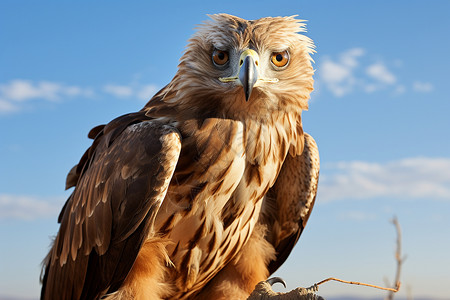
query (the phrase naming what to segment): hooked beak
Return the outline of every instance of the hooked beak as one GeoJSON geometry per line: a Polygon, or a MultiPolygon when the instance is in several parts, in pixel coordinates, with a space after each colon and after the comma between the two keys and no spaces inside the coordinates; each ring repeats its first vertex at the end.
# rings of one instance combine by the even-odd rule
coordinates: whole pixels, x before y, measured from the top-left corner
{"type": "Polygon", "coordinates": [[[255,86],[261,82],[268,83],[276,83],[279,81],[278,78],[265,78],[260,76],[259,71],[259,56],[256,51],[251,49],[247,49],[240,54],[239,65],[239,71],[237,75],[230,77],[219,77],[218,80],[224,83],[235,82],[239,85],[242,85],[244,92],[246,101],[248,101],[251,95],[252,91],[255,86]]]}
{"type": "Polygon", "coordinates": [[[248,49],[241,54],[240,59],[240,68],[238,78],[243,87],[246,101],[248,101],[251,95],[254,86],[258,79],[258,72],[259,56],[254,50],[248,49]]]}

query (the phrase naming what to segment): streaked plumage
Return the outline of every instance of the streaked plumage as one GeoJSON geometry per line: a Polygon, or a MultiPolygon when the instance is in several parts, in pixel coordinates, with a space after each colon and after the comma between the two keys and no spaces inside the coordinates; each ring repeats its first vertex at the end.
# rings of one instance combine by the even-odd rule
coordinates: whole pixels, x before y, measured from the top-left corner
{"type": "Polygon", "coordinates": [[[190,40],[174,79],[153,97],[141,111],[122,116],[105,125],[94,128],[88,136],[95,141],[68,175],[67,187],[76,186],[58,218],[61,225],[52,248],[45,261],[41,299],[199,299],[245,299],[259,281],[264,280],[284,262],[299,238],[313,207],[317,185],[319,166],[317,147],[312,137],[303,133],[301,117],[313,88],[313,70],[311,65],[312,41],[298,32],[304,31],[304,24],[292,17],[265,18],[251,21],[220,13],[204,23],[190,40]]]}

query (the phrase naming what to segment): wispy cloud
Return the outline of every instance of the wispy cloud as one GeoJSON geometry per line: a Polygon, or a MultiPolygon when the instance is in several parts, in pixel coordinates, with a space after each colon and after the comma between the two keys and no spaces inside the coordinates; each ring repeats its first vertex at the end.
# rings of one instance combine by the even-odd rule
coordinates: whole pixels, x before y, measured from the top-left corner
{"type": "Polygon", "coordinates": [[[359,161],[341,162],[329,164],[323,167],[322,175],[319,187],[320,197],[321,201],[329,201],[347,199],[365,199],[377,197],[392,197],[400,199],[411,198],[450,200],[450,158],[431,158],[422,157],[418,158],[411,158],[383,163],[375,163],[359,161]]]}
{"type": "Polygon", "coordinates": [[[431,83],[427,82],[415,81],[413,84],[413,90],[417,92],[420,92],[425,93],[432,92],[434,89],[434,87],[431,83]]]}
{"type": "Polygon", "coordinates": [[[151,97],[159,90],[158,86],[157,86],[153,84],[150,84],[146,85],[140,86],[139,90],[137,91],[136,95],[139,100],[144,100],[142,101],[150,100],[151,97]]]}
{"type": "Polygon", "coordinates": [[[145,101],[150,99],[158,90],[158,86],[153,84],[144,84],[134,83],[126,85],[108,84],[96,89],[87,87],[83,87],[48,81],[35,81],[20,79],[15,79],[5,83],[0,83],[0,113],[8,113],[17,112],[23,109],[27,106],[29,101],[60,101],[69,98],[78,97],[91,98],[104,95],[112,96],[116,98],[124,98],[135,99],[145,101]]]}
{"type": "Polygon", "coordinates": [[[354,88],[357,81],[353,71],[359,66],[358,58],[365,54],[365,50],[361,48],[353,48],[341,53],[339,59],[335,62],[328,57],[322,62],[319,69],[320,71],[320,78],[325,84],[325,85],[335,96],[340,97],[354,90],[354,88]]]}
{"type": "Polygon", "coordinates": [[[144,100],[142,101],[148,100],[158,91],[158,87],[154,84],[140,85],[141,84],[122,85],[108,84],[103,87],[103,91],[108,94],[112,95],[119,98],[135,98],[139,100],[144,100]]]}
{"type": "Polygon", "coordinates": [[[6,83],[0,84],[0,112],[11,112],[20,110],[25,104],[25,102],[38,99],[48,101],[58,101],[64,98],[70,97],[81,96],[88,97],[93,95],[92,89],[59,83],[47,81],[32,82],[31,80],[15,79],[6,83]]]}
{"type": "Polygon", "coordinates": [[[11,81],[7,84],[0,85],[0,93],[4,98],[19,102],[28,100],[33,99],[40,98],[53,101],[61,99],[61,97],[66,96],[74,96],[89,93],[88,91],[84,90],[79,87],[75,86],[69,86],[62,84],[53,82],[45,81],[41,81],[36,83],[26,80],[17,79],[11,81]]]}
{"type": "Polygon", "coordinates": [[[0,113],[7,113],[14,112],[18,110],[18,107],[11,102],[12,101],[4,100],[0,98],[0,113]]]}
{"type": "MultiPolygon", "coordinates": [[[[391,69],[398,68],[402,65],[399,61],[394,61],[389,65],[378,58],[376,62],[370,62],[370,57],[367,56],[367,51],[362,48],[351,48],[341,53],[335,58],[327,56],[318,64],[318,79],[320,86],[324,86],[328,90],[336,97],[341,97],[354,92],[360,92],[371,93],[383,90],[389,91],[394,95],[404,94],[407,90],[406,85],[400,81],[398,77],[391,69]]],[[[429,92],[433,91],[433,84],[417,81],[412,86],[412,91],[423,92],[429,92]]]]}
{"type": "Polygon", "coordinates": [[[394,74],[390,71],[388,69],[383,63],[378,62],[367,67],[366,72],[369,76],[378,81],[382,83],[388,84],[390,85],[396,83],[397,80],[394,74]]]}
{"type": "Polygon", "coordinates": [[[62,206],[63,201],[62,198],[56,198],[46,199],[38,197],[21,195],[0,194],[0,220],[5,219],[33,220],[37,219],[57,216],[62,206]]]}
{"type": "Polygon", "coordinates": [[[130,97],[133,93],[132,89],[130,87],[121,85],[116,85],[108,84],[103,87],[103,91],[106,93],[113,95],[113,96],[121,98],[130,97]]]}

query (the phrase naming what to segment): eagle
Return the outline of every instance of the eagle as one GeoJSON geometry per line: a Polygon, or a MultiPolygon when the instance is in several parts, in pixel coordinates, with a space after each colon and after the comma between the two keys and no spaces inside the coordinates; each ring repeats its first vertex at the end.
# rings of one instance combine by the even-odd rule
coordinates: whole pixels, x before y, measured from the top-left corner
{"type": "Polygon", "coordinates": [[[301,115],[308,107],[308,101],[313,90],[313,71],[311,54],[315,52],[312,40],[304,35],[305,23],[295,17],[268,17],[255,20],[247,20],[227,14],[214,14],[199,26],[189,40],[172,81],[153,96],[140,111],[123,115],[106,124],[93,128],[87,136],[94,141],[67,176],[66,189],[74,187],[59,216],[60,227],[42,267],[41,300],[58,299],[247,299],[257,284],[264,281],[284,263],[301,235],[314,206],[319,173],[319,158],[317,146],[313,138],[303,131],[301,115]]]}

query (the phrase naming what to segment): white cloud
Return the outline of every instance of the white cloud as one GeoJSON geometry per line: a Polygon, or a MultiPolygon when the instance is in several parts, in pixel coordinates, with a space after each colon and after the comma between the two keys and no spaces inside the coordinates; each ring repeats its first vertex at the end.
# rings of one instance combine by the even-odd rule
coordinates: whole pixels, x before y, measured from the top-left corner
{"type": "Polygon", "coordinates": [[[0,113],[6,113],[20,110],[26,101],[38,99],[49,101],[56,101],[67,97],[82,96],[92,96],[93,92],[91,89],[85,89],[75,86],[71,86],[59,83],[46,81],[33,82],[29,80],[15,79],[6,83],[0,84],[0,113]]]}
{"type": "Polygon", "coordinates": [[[62,199],[42,199],[37,197],[18,195],[0,194],[0,220],[5,219],[10,219],[31,220],[49,217],[54,217],[58,215],[64,203],[62,199]]]}
{"type": "Polygon", "coordinates": [[[406,89],[407,88],[403,85],[397,85],[394,91],[395,94],[398,95],[405,93],[406,89]]]}
{"type": "Polygon", "coordinates": [[[335,96],[340,97],[350,92],[352,92],[357,81],[354,74],[354,70],[359,66],[358,58],[364,55],[365,50],[361,48],[352,48],[342,53],[338,61],[333,61],[329,58],[326,58],[321,64],[319,68],[320,72],[320,78],[325,84],[325,85],[335,96]]]}
{"type": "Polygon", "coordinates": [[[84,90],[76,86],[69,86],[58,83],[46,81],[42,81],[35,83],[29,80],[15,79],[6,84],[0,84],[0,97],[9,101],[15,101],[20,102],[38,98],[51,101],[58,100],[65,96],[71,96],[86,95],[90,93],[89,89],[84,90]]]}
{"type": "Polygon", "coordinates": [[[434,90],[434,86],[430,83],[429,82],[425,82],[415,81],[413,84],[413,90],[417,92],[422,92],[424,93],[431,92],[434,90]]]}
{"type": "Polygon", "coordinates": [[[382,164],[358,161],[344,162],[335,163],[324,167],[322,173],[319,188],[320,197],[321,201],[329,201],[343,199],[364,199],[378,197],[387,197],[403,199],[407,198],[436,199],[441,199],[450,200],[450,158],[409,158],[382,164]]]}
{"type": "Polygon", "coordinates": [[[366,72],[369,76],[376,80],[389,85],[394,84],[397,80],[395,76],[391,73],[383,63],[378,62],[367,67],[366,72]]]}
{"type": "Polygon", "coordinates": [[[340,83],[344,81],[349,78],[352,74],[351,69],[344,65],[337,63],[334,62],[330,60],[327,60],[323,62],[321,66],[322,70],[322,78],[325,82],[330,83],[340,83]]]}
{"type": "Polygon", "coordinates": [[[365,50],[362,48],[352,48],[340,54],[340,62],[344,65],[350,68],[354,68],[358,66],[359,64],[358,60],[357,59],[365,54],[365,50]]]}
{"type": "MultiPolygon", "coordinates": [[[[375,63],[367,61],[372,58],[366,56],[366,50],[362,48],[351,48],[341,53],[334,59],[329,56],[325,56],[318,66],[318,87],[324,87],[330,91],[335,97],[341,97],[354,92],[374,93],[383,90],[391,92],[392,95],[399,95],[404,94],[407,90],[406,85],[399,80],[392,70],[394,68],[400,68],[404,65],[402,61],[394,59],[388,64],[378,59],[375,63]]],[[[434,86],[430,83],[426,82],[415,81],[411,89],[417,92],[430,92],[434,90],[434,86]]]]}
{"type": "Polygon", "coordinates": [[[148,100],[158,91],[158,87],[153,84],[141,85],[137,84],[125,85],[120,85],[108,84],[103,87],[103,91],[116,97],[121,98],[136,98],[140,100],[148,100]]]}
{"type": "Polygon", "coordinates": [[[153,95],[158,91],[158,87],[156,85],[152,84],[141,86],[137,93],[137,98],[140,100],[150,100],[153,95]]]}
{"type": "Polygon", "coordinates": [[[130,97],[133,93],[132,87],[120,85],[114,85],[110,84],[104,86],[103,91],[116,97],[122,98],[126,97],[130,97]]]}
{"type": "Polygon", "coordinates": [[[159,89],[157,85],[151,84],[144,84],[134,83],[127,85],[121,85],[109,84],[105,85],[96,92],[92,88],[88,88],[47,81],[35,81],[19,79],[14,79],[4,83],[0,83],[0,114],[18,112],[24,108],[26,102],[31,100],[58,101],[74,97],[86,97],[91,98],[100,93],[111,95],[117,98],[128,98],[146,101],[150,99],[159,89]]]}
{"type": "Polygon", "coordinates": [[[17,111],[19,108],[14,104],[9,101],[5,100],[2,100],[0,97],[0,113],[7,113],[17,111]]]}
{"type": "Polygon", "coordinates": [[[366,84],[364,87],[364,91],[367,93],[372,93],[378,90],[378,86],[375,84],[366,84]]]}

